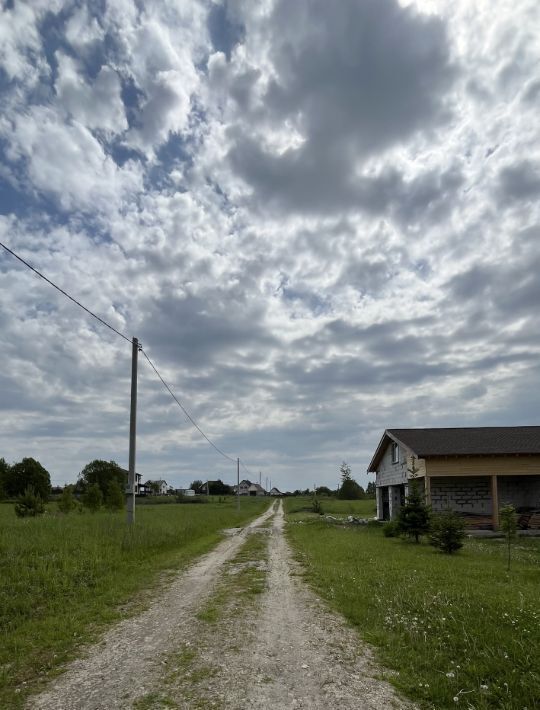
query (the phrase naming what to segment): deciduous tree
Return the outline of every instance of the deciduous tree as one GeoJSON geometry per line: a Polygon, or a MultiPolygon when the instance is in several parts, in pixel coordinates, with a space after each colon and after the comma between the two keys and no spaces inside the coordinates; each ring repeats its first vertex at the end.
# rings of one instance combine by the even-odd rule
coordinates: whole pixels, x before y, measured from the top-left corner
{"type": "Polygon", "coordinates": [[[94,484],[98,485],[103,498],[107,496],[108,487],[111,481],[116,481],[123,491],[127,483],[127,477],[126,472],[114,461],[94,460],[87,464],[79,475],[79,481],[83,490],[86,491],[88,487],[94,484]]]}
{"type": "Polygon", "coordinates": [[[39,462],[32,458],[23,458],[21,461],[9,467],[4,475],[4,486],[7,497],[13,498],[24,494],[27,488],[31,486],[34,491],[43,501],[47,500],[51,490],[50,474],[39,462]]]}

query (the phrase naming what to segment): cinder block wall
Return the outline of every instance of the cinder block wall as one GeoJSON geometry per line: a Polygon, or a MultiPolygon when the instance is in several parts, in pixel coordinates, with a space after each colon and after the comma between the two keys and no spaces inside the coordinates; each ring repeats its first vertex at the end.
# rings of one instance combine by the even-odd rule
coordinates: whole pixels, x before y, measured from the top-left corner
{"type": "Polygon", "coordinates": [[[458,478],[436,477],[430,478],[432,510],[444,510],[449,508],[456,511],[487,515],[492,514],[490,478],[486,477],[462,477],[458,478]]]}
{"type": "Polygon", "coordinates": [[[540,476],[520,476],[508,477],[502,476],[498,478],[498,488],[499,506],[509,502],[516,507],[527,507],[540,508],[540,476]]]}

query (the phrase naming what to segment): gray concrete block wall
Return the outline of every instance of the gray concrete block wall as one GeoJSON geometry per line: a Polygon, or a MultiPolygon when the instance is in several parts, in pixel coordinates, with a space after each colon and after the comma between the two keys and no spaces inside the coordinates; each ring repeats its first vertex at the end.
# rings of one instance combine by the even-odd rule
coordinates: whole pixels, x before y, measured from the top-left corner
{"type": "Polygon", "coordinates": [[[517,508],[524,507],[540,508],[540,476],[500,476],[498,479],[498,490],[499,506],[510,503],[517,508]]]}
{"type": "Polygon", "coordinates": [[[430,479],[432,510],[444,510],[449,508],[456,511],[488,515],[492,513],[491,488],[491,477],[434,477],[430,479]]]}
{"type": "Polygon", "coordinates": [[[395,463],[392,460],[392,446],[388,445],[386,450],[380,462],[376,477],[376,486],[398,485],[407,481],[407,466],[405,453],[400,446],[399,455],[399,461],[395,463]]]}

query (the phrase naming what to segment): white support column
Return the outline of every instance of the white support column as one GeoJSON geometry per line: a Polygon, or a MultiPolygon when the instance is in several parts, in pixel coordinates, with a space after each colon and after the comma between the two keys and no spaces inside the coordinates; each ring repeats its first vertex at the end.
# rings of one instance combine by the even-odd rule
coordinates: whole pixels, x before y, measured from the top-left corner
{"type": "Polygon", "coordinates": [[[400,486],[389,486],[389,514],[390,520],[396,519],[398,515],[400,507],[400,486]]]}
{"type": "Polygon", "coordinates": [[[379,520],[383,520],[383,503],[382,499],[383,493],[383,489],[379,487],[377,488],[376,489],[376,493],[377,519],[379,520]]]}

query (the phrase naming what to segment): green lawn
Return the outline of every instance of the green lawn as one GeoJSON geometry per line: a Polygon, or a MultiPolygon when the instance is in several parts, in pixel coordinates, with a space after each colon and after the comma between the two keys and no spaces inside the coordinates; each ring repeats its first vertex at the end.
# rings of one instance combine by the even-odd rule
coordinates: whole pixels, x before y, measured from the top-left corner
{"type": "MultiPolygon", "coordinates": [[[[540,539],[517,539],[511,573],[506,573],[505,544],[496,540],[469,540],[462,551],[452,556],[443,555],[428,545],[383,537],[380,526],[351,527],[335,526],[312,514],[296,512],[289,517],[288,534],[304,565],[306,577],[320,594],[358,628],[363,638],[375,646],[382,664],[393,671],[388,678],[405,694],[425,708],[491,708],[531,710],[540,707],[540,539]]],[[[297,508],[298,500],[288,499],[285,504],[288,511],[297,508]]]]}
{"type": "Polygon", "coordinates": [[[264,510],[270,504],[267,499],[243,498],[239,515],[233,497],[201,505],[144,505],[137,510],[135,527],[130,531],[126,526],[124,513],[105,512],[63,515],[56,513],[56,506],[49,503],[47,515],[34,519],[17,519],[12,504],[0,504],[0,708],[16,708],[21,706],[25,695],[47,676],[54,674],[59,665],[71,657],[80,643],[94,638],[105,626],[148,603],[152,595],[138,593],[152,585],[163,570],[178,570],[198,555],[210,549],[220,538],[219,530],[242,524],[264,510]]]}

